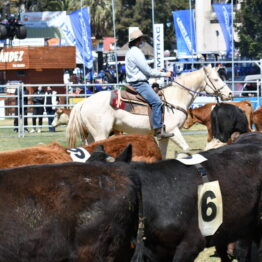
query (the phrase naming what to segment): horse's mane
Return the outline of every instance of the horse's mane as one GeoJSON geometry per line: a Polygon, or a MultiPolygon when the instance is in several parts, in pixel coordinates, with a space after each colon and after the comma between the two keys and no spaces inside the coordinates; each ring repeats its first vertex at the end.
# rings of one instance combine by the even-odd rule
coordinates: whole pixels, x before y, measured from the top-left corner
{"type": "MultiPolygon", "coordinates": [[[[192,77],[197,74],[199,74],[199,73],[202,68],[191,72],[186,72],[181,74],[174,79],[176,81],[182,80],[181,81],[181,83],[182,85],[185,80],[186,79],[190,77],[192,77]]],[[[175,87],[173,82],[167,84],[161,89],[165,89],[169,87],[175,87]]]]}

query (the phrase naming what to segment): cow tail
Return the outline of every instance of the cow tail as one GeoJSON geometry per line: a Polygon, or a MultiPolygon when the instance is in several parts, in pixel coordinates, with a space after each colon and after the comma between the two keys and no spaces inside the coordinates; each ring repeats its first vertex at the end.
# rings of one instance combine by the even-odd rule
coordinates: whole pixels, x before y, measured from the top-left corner
{"type": "Polygon", "coordinates": [[[137,195],[138,199],[139,211],[139,220],[137,234],[136,242],[135,244],[136,246],[131,262],[143,262],[144,260],[143,256],[144,252],[144,223],[143,210],[142,205],[141,192],[138,192],[137,195]]]}
{"type": "Polygon", "coordinates": [[[81,111],[83,104],[84,101],[75,105],[72,110],[70,114],[69,120],[66,131],[66,137],[68,146],[71,148],[76,146],[77,139],[80,137],[83,141],[88,136],[88,132],[84,123],[83,122],[81,115],[81,111]]]}
{"type": "Polygon", "coordinates": [[[151,251],[147,248],[145,247],[144,242],[146,239],[144,233],[145,219],[143,211],[143,205],[141,189],[141,185],[140,184],[140,188],[137,193],[137,194],[139,213],[139,220],[137,234],[136,241],[135,243],[136,247],[132,258],[130,262],[141,262],[148,261],[157,262],[157,260],[155,260],[153,255],[151,251]]]}

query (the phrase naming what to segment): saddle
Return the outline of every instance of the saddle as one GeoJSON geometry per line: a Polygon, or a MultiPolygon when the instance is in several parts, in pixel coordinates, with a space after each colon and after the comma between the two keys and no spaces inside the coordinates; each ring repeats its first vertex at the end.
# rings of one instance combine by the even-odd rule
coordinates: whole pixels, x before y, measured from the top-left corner
{"type": "MultiPolygon", "coordinates": [[[[133,114],[142,115],[147,115],[149,116],[151,125],[152,125],[152,110],[150,106],[144,98],[139,94],[136,91],[132,86],[126,85],[124,87],[118,90],[113,90],[111,93],[111,99],[110,104],[113,108],[117,109],[121,109],[131,113],[133,114]]],[[[160,95],[160,92],[159,93],[158,95],[160,95]]],[[[161,97],[161,95],[160,98],[162,101],[161,97]]]]}

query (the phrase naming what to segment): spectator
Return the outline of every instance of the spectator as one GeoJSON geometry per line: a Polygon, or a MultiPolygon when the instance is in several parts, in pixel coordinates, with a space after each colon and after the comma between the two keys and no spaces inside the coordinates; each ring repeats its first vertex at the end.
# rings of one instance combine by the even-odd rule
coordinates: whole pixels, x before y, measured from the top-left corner
{"type": "Polygon", "coordinates": [[[57,96],[57,92],[53,90],[52,89],[49,85],[47,88],[47,90],[45,93],[45,98],[44,102],[46,114],[48,115],[48,122],[49,128],[48,126],[49,132],[55,132],[55,128],[51,126],[53,121],[56,107],[57,103],[58,105],[59,100],[57,96]]]}
{"type": "Polygon", "coordinates": [[[14,120],[14,131],[17,132],[18,132],[18,119],[21,118],[22,114],[22,108],[24,111],[24,129],[26,132],[30,132],[29,131],[27,127],[28,125],[27,112],[27,107],[24,106],[28,105],[28,99],[27,95],[29,94],[28,90],[24,87],[23,89],[22,86],[20,86],[16,89],[15,93],[16,97],[16,105],[19,106],[15,108],[15,116],[17,116],[14,120]],[[23,96],[23,101],[22,99],[23,96]],[[19,89],[19,93],[18,91],[19,89]]]}
{"type": "Polygon", "coordinates": [[[32,133],[36,132],[36,125],[37,115],[38,117],[38,133],[41,133],[42,122],[44,109],[43,104],[44,106],[44,96],[45,94],[43,90],[42,91],[42,86],[39,86],[37,90],[34,93],[35,96],[33,98],[33,105],[35,105],[35,107],[33,107],[33,116],[32,120],[34,128],[29,132],[32,133]]]}

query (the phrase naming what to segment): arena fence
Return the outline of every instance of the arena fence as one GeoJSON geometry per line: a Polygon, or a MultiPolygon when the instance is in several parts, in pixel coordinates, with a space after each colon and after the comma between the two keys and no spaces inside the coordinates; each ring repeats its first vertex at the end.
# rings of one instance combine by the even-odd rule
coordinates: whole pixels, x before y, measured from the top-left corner
{"type": "MultiPolygon", "coordinates": [[[[80,101],[92,95],[98,91],[118,89],[122,87],[125,84],[73,84],[67,85],[63,84],[31,84],[26,85],[22,83],[17,83],[12,85],[0,85],[0,136],[14,136],[23,137],[32,135],[25,131],[27,130],[31,131],[34,126],[32,124],[32,119],[35,118],[43,117],[43,125],[39,126],[37,121],[36,128],[44,131],[41,135],[48,135],[48,127],[50,127],[47,122],[48,117],[52,117],[52,115],[47,115],[45,111],[43,115],[32,115],[33,107],[37,107],[32,102],[32,98],[37,95],[30,94],[26,95],[22,92],[16,92],[16,90],[21,89],[25,87],[34,90],[41,85],[45,92],[47,86],[51,86],[54,91],[59,86],[59,90],[63,89],[64,93],[58,93],[57,95],[60,101],[56,108],[62,107],[71,108],[80,101]],[[28,120],[28,126],[23,125],[26,117],[28,120]],[[24,98],[28,97],[28,103],[24,105],[24,98]],[[17,125],[14,125],[14,120],[17,119],[17,125]],[[13,131],[17,128],[17,132],[13,131]],[[17,110],[18,114],[15,113],[17,110]]],[[[230,80],[226,81],[233,91],[234,95],[234,100],[238,100],[249,99],[256,110],[262,104],[261,91],[262,91],[261,82],[261,78],[254,80],[240,80],[234,79],[234,81],[230,80]],[[238,86],[243,86],[250,83],[256,85],[256,89],[252,91],[252,97],[244,96],[245,93],[249,93],[251,91],[244,91],[238,86]]],[[[216,98],[205,97],[197,97],[192,106],[194,107],[206,104],[212,102],[216,102],[216,98]]],[[[45,107],[45,105],[41,105],[41,107],[45,107]]]]}

